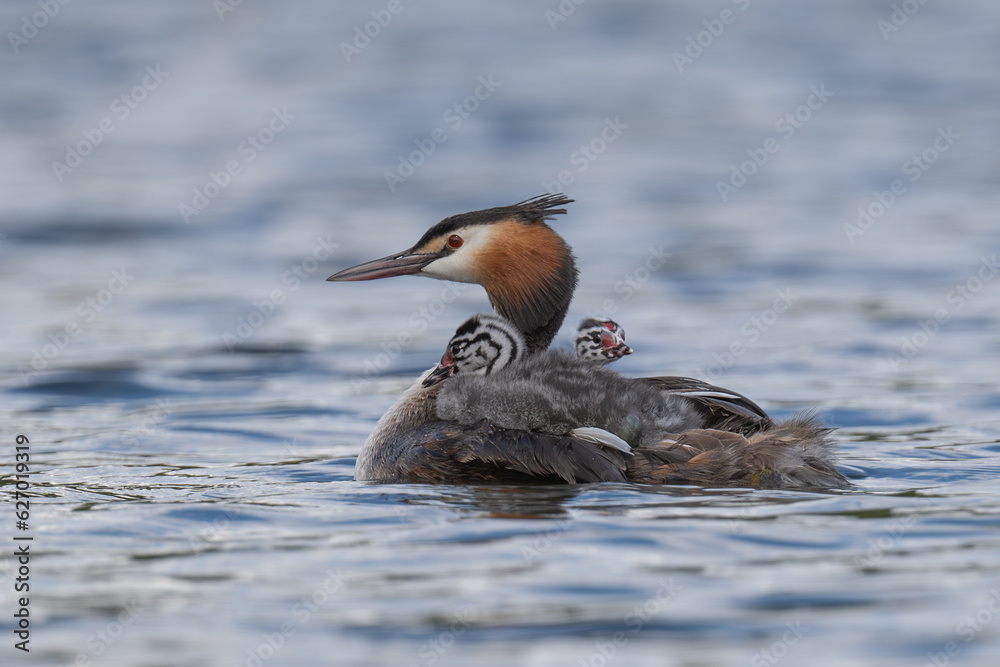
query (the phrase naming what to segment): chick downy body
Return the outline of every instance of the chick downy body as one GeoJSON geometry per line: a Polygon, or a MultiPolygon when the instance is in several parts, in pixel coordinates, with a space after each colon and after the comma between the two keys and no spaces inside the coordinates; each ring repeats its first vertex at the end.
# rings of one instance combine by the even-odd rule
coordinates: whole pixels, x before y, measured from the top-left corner
{"type": "MultiPolygon", "coordinates": [[[[524,352],[523,340],[513,325],[497,315],[477,315],[461,326],[433,376],[449,378],[436,396],[435,413],[441,421],[475,430],[486,427],[510,434],[531,432],[537,440],[556,436],[564,442],[585,441],[596,443],[603,456],[627,454],[619,466],[625,480],[655,484],[699,484],[765,487],[846,487],[847,482],[831,463],[829,432],[809,416],[799,416],[750,434],[707,428],[702,404],[683,395],[665,392],[652,383],[632,381],[596,363],[594,355],[581,355],[585,360],[560,351],[544,351],[529,355],[524,352]],[[620,438],[628,444],[619,447],[614,441],[620,438]]],[[[719,389],[705,384],[706,391],[719,389]]]]}
{"type": "Polygon", "coordinates": [[[631,381],[612,370],[582,361],[567,352],[549,350],[519,359],[486,375],[457,375],[444,384],[437,398],[436,412],[439,419],[471,425],[485,419],[500,428],[534,431],[554,435],[563,435],[581,427],[600,428],[620,437],[633,447],[652,447],[669,435],[700,427],[701,418],[689,402],[679,397],[667,395],[651,387],[631,381]]]}

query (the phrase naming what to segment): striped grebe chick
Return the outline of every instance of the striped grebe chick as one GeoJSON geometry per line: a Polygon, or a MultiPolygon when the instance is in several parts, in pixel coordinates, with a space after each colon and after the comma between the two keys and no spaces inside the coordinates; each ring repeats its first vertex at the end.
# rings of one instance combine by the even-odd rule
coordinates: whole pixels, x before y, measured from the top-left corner
{"type": "Polygon", "coordinates": [[[608,319],[589,318],[582,321],[577,330],[575,342],[575,351],[578,359],[585,361],[600,364],[606,364],[617,360],[624,356],[632,354],[633,350],[625,343],[625,333],[623,328],[615,321],[608,319]]]}

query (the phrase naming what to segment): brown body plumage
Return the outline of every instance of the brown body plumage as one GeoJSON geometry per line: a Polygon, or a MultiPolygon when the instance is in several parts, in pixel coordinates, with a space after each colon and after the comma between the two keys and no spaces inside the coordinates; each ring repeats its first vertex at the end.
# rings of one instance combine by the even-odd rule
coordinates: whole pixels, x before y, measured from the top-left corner
{"type": "Polygon", "coordinates": [[[763,433],[749,436],[711,429],[692,429],[656,447],[635,449],[632,456],[568,437],[497,428],[485,420],[469,427],[450,422],[431,421],[405,432],[392,449],[394,457],[365,479],[384,482],[474,483],[482,482],[539,483],[633,482],[647,484],[680,484],[725,487],[782,488],[847,488],[848,482],[829,462],[830,451],[829,430],[809,418],[794,418],[763,433]]]}

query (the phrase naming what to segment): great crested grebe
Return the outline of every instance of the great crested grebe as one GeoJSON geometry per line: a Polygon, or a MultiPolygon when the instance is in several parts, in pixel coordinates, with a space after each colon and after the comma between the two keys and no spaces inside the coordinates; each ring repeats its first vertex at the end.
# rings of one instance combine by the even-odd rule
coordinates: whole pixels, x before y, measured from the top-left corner
{"type": "Polygon", "coordinates": [[[622,481],[770,487],[844,487],[847,481],[829,463],[829,442],[814,423],[799,418],[752,436],[698,427],[703,421],[698,411],[684,397],[664,394],[564,351],[551,350],[528,355],[522,334],[508,321],[491,313],[474,316],[459,327],[436,368],[427,372],[382,419],[364,446],[358,461],[356,479],[379,481],[622,481]]]}
{"type": "MultiPolygon", "coordinates": [[[[497,313],[514,323],[525,337],[530,352],[546,349],[562,324],[577,284],[577,270],[571,248],[544,221],[567,211],[559,207],[574,201],[558,193],[532,198],[511,206],[493,208],[451,216],[434,225],[410,249],[345,269],[330,277],[327,281],[364,281],[403,275],[414,275],[483,285],[497,313]]],[[[636,380],[651,383],[662,392],[687,396],[703,414],[705,426],[747,434],[771,427],[770,417],[751,400],[736,392],[689,378],[679,377],[654,377],[636,380]]]]}
{"type": "MultiPolygon", "coordinates": [[[[359,457],[357,478],[384,481],[460,482],[465,481],[584,481],[627,480],[657,483],[748,484],[759,486],[844,486],[846,482],[827,461],[828,431],[809,419],[792,420],[777,427],[760,407],[741,394],[689,378],[663,377],[634,379],[626,382],[656,389],[661,400],[673,404],[677,397],[698,416],[700,424],[675,436],[673,448],[648,449],[645,456],[619,460],[626,455],[577,438],[515,429],[502,429],[485,420],[469,426],[453,421],[434,421],[437,388],[422,386],[427,372],[379,422],[359,457]],[[784,471],[801,469],[806,458],[806,469],[820,471],[820,478],[787,476],[784,471]],[[781,462],[784,454],[788,464],[776,470],[755,463],[765,452],[767,461],[781,462]],[[676,460],[680,450],[701,452],[684,463],[676,460]],[[684,464],[685,473],[669,473],[663,466],[684,464]]],[[[341,271],[327,279],[333,281],[358,281],[412,274],[483,285],[497,314],[514,323],[530,354],[547,349],[566,315],[578,279],[574,256],[569,247],[544,221],[566,210],[558,207],[573,201],[561,195],[544,195],[517,204],[452,216],[431,227],[411,249],[341,271]]]]}

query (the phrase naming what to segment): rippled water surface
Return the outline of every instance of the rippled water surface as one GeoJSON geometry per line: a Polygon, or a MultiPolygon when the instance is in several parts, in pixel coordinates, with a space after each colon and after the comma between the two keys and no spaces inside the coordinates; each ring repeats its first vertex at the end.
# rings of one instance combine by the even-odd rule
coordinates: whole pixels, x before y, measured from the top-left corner
{"type": "Polygon", "coordinates": [[[29,439],[32,498],[26,531],[17,529],[13,502],[4,502],[0,663],[7,664],[142,666],[179,665],[995,665],[1000,657],[1000,326],[1000,180],[1000,7],[991,2],[562,2],[527,3],[135,2],[72,2],[42,22],[36,1],[1,6],[3,87],[0,103],[0,423],[4,491],[14,490],[15,438],[29,439]],[[371,485],[353,482],[354,458],[377,419],[419,372],[434,363],[457,324],[489,306],[481,287],[406,278],[351,284],[323,282],[338,269],[408,247],[433,223],[453,213],[512,203],[557,187],[577,201],[553,225],[573,246],[583,273],[561,344],[580,317],[603,310],[623,323],[636,353],[616,366],[622,373],[694,375],[748,394],[777,417],[812,408],[836,430],[839,464],[855,488],[835,493],[609,485],[558,487],[371,485]],[[18,564],[10,553],[30,535],[30,654],[15,650],[18,564]]]}

